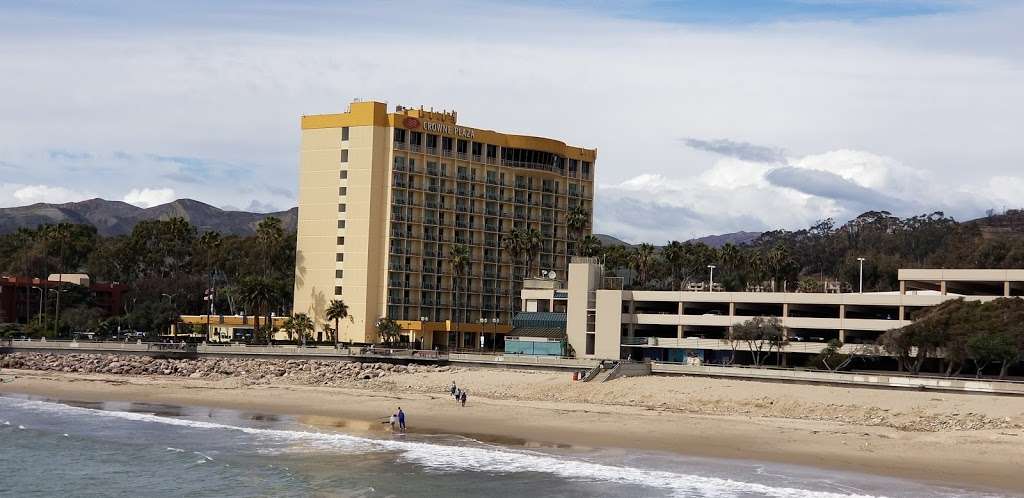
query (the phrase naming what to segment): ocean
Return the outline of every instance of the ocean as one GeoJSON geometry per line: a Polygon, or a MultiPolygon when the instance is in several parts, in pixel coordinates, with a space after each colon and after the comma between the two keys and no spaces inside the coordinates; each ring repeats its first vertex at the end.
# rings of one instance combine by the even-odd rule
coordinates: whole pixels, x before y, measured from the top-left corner
{"type": "Polygon", "coordinates": [[[483,442],[455,435],[411,433],[405,436],[346,430],[347,421],[313,420],[212,408],[120,402],[82,403],[23,396],[0,396],[0,496],[23,497],[192,496],[199,497],[286,496],[395,497],[418,496],[461,497],[739,497],[976,497],[996,495],[875,476],[755,462],[699,458],[648,452],[557,447],[509,442],[483,442]]]}

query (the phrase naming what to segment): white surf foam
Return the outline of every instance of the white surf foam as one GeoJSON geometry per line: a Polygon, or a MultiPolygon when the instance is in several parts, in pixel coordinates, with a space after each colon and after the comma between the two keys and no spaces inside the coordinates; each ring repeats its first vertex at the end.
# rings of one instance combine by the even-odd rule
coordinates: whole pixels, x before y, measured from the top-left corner
{"type": "Polygon", "coordinates": [[[489,447],[456,446],[401,440],[380,440],[333,433],[254,428],[128,412],[99,410],[39,401],[6,398],[5,402],[11,402],[24,408],[72,414],[83,414],[207,430],[222,430],[235,431],[278,442],[303,443],[310,448],[347,452],[396,452],[401,459],[438,472],[471,471],[499,473],[535,472],[552,474],[567,479],[592,482],[605,482],[653,487],[671,491],[678,496],[731,497],[753,494],[779,498],[869,498],[865,494],[816,491],[790,487],[779,487],[730,479],[589,462],[584,460],[563,458],[537,452],[489,447]]]}

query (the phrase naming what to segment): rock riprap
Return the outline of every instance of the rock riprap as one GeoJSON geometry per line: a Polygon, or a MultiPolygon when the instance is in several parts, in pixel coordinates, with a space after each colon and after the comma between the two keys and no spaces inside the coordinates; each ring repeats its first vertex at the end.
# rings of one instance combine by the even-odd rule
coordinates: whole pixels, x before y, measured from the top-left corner
{"type": "Polygon", "coordinates": [[[281,383],[315,385],[336,384],[377,379],[400,373],[451,371],[451,367],[427,365],[398,365],[386,363],[369,363],[335,360],[301,360],[226,358],[164,359],[138,355],[88,354],[62,354],[18,352],[0,357],[0,368],[63,372],[70,373],[136,375],[140,376],[157,375],[217,380],[230,377],[241,378],[250,383],[281,383]]]}

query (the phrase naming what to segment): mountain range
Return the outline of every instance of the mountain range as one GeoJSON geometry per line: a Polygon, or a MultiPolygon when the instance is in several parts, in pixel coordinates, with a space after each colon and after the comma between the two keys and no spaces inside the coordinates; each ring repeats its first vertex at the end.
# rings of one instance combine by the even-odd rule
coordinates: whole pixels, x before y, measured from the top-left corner
{"type": "Polygon", "coordinates": [[[216,231],[226,234],[245,236],[254,234],[256,226],[262,219],[273,216],[281,219],[285,230],[292,231],[296,230],[297,208],[273,213],[256,213],[240,211],[227,211],[192,199],[182,199],[149,208],[143,208],[119,201],[110,201],[97,198],[84,201],[59,204],[39,203],[20,207],[0,208],[0,234],[13,232],[20,228],[34,228],[40,225],[61,223],[86,224],[96,227],[99,234],[106,236],[129,234],[139,221],[179,217],[185,219],[202,231],[216,231]]]}
{"type": "MultiPolygon", "coordinates": [[[[0,208],[0,234],[13,232],[21,228],[34,228],[40,225],[61,223],[86,224],[95,226],[101,236],[114,236],[130,233],[137,223],[144,220],[165,219],[181,216],[202,231],[215,231],[225,234],[244,236],[254,234],[257,225],[264,218],[273,216],[281,219],[286,231],[295,231],[298,208],[272,213],[260,213],[226,210],[191,199],[179,199],[172,202],[148,208],[142,208],[123,202],[96,198],[84,201],[59,204],[39,203],[20,207],[0,208]]],[[[760,232],[736,232],[727,234],[707,236],[692,240],[717,247],[729,242],[740,244],[755,240],[760,232]]],[[[604,245],[632,245],[610,235],[595,234],[604,245]]]]}
{"type": "MultiPolygon", "coordinates": [[[[297,222],[298,208],[272,213],[260,213],[226,210],[191,199],[179,199],[172,202],[148,208],[143,208],[119,201],[112,201],[97,198],[84,201],[59,204],[39,203],[20,207],[0,208],[0,234],[10,233],[22,228],[34,228],[40,225],[60,223],[88,224],[96,227],[99,234],[106,236],[129,234],[137,223],[144,220],[165,219],[181,216],[202,231],[215,231],[225,234],[245,236],[254,234],[257,224],[265,218],[273,216],[281,219],[285,231],[295,231],[297,222]]],[[[1004,213],[993,215],[965,222],[979,225],[985,237],[993,237],[1024,233],[1024,210],[1011,210],[1004,213]]],[[[719,247],[727,243],[740,245],[754,241],[762,232],[741,231],[695,238],[691,242],[702,242],[710,246],[719,247]]],[[[603,245],[632,245],[611,235],[595,234],[603,245]]]]}

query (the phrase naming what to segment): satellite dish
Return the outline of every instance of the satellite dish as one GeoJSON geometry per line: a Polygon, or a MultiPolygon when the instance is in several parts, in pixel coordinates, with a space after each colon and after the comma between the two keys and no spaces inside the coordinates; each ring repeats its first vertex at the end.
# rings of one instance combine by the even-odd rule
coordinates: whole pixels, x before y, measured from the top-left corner
{"type": "Polygon", "coordinates": [[[548,273],[548,277],[553,280],[557,279],[557,275],[555,271],[549,271],[548,273]]]}

